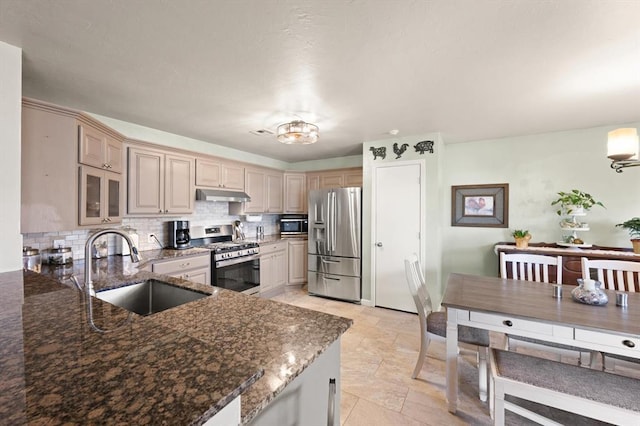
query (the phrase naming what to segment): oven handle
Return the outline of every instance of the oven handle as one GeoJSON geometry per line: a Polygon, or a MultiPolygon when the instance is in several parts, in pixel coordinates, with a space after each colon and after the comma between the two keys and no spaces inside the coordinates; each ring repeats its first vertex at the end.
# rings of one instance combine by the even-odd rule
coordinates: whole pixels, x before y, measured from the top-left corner
{"type": "Polygon", "coordinates": [[[254,254],[256,255],[245,256],[237,258],[226,260],[219,261],[215,262],[215,267],[218,268],[235,265],[236,264],[243,263],[259,259],[260,255],[258,254],[254,254]]]}

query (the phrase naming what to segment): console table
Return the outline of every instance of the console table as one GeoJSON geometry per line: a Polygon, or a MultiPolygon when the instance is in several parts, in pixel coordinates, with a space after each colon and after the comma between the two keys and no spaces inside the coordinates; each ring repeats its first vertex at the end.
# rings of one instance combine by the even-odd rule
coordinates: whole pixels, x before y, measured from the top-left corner
{"type": "MultiPolygon", "coordinates": [[[[522,253],[546,255],[558,256],[562,256],[563,267],[562,274],[563,284],[577,285],[577,279],[582,277],[581,258],[586,257],[590,259],[598,259],[621,260],[640,262],[640,254],[635,254],[631,248],[593,246],[589,248],[566,248],[553,243],[539,243],[529,244],[529,247],[525,249],[516,248],[515,243],[503,242],[499,242],[494,247],[494,251],[498,256],[498,263],[500,252],[511,253],[522,253]]],[[[555,267],[550,267],[549,275],[555,277],[555,267]]],[[[635,289],[640,292],[640,287],[635,289]]]]}

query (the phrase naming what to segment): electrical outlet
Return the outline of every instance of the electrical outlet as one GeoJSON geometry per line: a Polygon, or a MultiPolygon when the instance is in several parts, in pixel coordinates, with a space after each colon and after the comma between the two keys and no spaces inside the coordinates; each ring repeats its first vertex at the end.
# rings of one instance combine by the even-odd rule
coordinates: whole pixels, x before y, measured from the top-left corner
{"type": "Polygon", "coordinates": [[[147,235],[147,243],[154,243],[155,241],[155,234],[151,233],[147,235]]]}

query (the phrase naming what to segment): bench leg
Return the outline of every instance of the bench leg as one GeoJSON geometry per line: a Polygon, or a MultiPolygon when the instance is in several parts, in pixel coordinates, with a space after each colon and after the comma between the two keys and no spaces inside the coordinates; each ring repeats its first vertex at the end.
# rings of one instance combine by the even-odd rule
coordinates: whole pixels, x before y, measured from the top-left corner
{"type": "Polygon", "coordinates": [[[492,397],[493,403],[494,421],[494,425],[499,426],[505,426],[505,404],[504,397],[505,397],[503,384],[497,380],[493,380],[493,393],[492,397]]]}

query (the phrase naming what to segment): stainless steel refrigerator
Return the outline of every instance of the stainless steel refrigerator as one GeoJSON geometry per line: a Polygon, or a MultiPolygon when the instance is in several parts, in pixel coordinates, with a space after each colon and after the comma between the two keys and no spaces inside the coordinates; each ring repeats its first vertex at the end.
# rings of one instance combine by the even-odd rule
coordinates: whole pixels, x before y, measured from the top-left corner
{"type": "Polygon", "coordinates": [[[358,187],[313,190],[309,192],[308,221],[308,292],[312,294],[355,302],[361,302],[361,217],[362,189],[358,187]]]}

